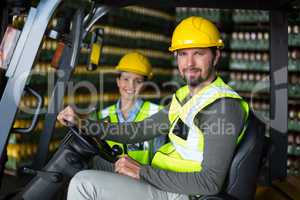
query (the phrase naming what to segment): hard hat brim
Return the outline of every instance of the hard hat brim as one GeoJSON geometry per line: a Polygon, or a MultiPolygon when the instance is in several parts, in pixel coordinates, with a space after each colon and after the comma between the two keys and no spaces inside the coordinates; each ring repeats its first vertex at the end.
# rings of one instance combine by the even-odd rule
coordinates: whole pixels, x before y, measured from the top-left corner
{"type": "Polygon", "coordinates": [[[202,48],[215,47],[220,48],[220,49],[224,47],[224,43],[222,41],[221,43],[209,44],[194,44],[196,43],[190,44],[179,45],[172,47],[173,46],[169,47],[169,51],[173,52],[173,51],[181,49],[194,48],[202,48]]]}
{"type": "Polygon", "coordinates": [[[148,74],[142,72],[138,70],[135,70],[129,67],[130,68],[127,68],[123,66],[121,67],[117,66],[116,69],[117,71],[122,72],[126,72],[133,73],[143,76],[147,77],[149,80],[152,76],[152,73],[148,74]]]}

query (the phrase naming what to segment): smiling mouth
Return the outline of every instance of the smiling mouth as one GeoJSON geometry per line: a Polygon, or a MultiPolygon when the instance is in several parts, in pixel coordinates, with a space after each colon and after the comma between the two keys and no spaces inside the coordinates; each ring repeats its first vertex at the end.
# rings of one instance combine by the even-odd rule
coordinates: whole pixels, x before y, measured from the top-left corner
{"type": "Polygon", "coordinates": [[[134,94],[136,92],[132,91],[126,91],[126,90],[124,91],[128,94],[134,94]]]}
{"type": "Polygon", "coordinates": [[[192,67],[188,67],[184,70],[187,71],[201,71],[201,69],[199,68],[192,67]]]}
{"type": "Polygon", "coordinates": [[[185,73],[190,74],[200,73],[202,71],[198,69],[189,69],[185,71],[185,73]]]}

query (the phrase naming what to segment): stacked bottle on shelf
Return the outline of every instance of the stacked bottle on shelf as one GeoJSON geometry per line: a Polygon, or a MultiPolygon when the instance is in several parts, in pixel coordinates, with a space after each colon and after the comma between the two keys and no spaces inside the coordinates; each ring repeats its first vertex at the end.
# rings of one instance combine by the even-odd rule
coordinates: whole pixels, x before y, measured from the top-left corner
{"type": "Polygon", "coordinates": [[[300,70],[300,50],[295,49],[290,51],[289,50],[288,57],[289,57],[288,66],[289,71],[294,71],[299,72],[300,70]]]}
{"type": "Polygon", "coordinates": [[[242,70],[247,70],[268,71],[269,69],[269,57],[268,53],[264,52],[265,53],[257,52],[236,52],[234,51],[230,53],[230,62],[229,60],[230,69],[235,70],[233,69],[242,70]]]}
{"type": "Polygon", "coordinates": [[[235,50],[245,50],[249,51],[254,50],[268,50],[269,48],[269,33],[267,32],[233,32],[231,36],[230,49],[235,50]]]}
{"type": "Polygon", "coordinates": [[[288,41],[289,46],[295,47],[299,47],[300,45],[300,26],[298,25],[289,25],[288,28],[288,32],[289,36],[288,41]]]}
{"type": "MultiPolygon", "coordinates": [[[[287,160],[287,174],[290,175],[296,176],[300,176],[300,160],[299,156],[289,156],[287,160]]],[[[300,144],[297,145],[300,146],[300,144]]]]}
{"type": "Polygon", "coordinates": [[[269,22],[269,15],[267,11],[253,10],[246,10],[241,9],[237,10],[234,10],[233,12],[232,19],[234,23],[245,23],[262,22],[269,22]]]}
{"type": "MultiPolygon", "coordinates": [[[[299,63],[297,63],[296,67],[289,62],[289,69],[290,73],[289,78],[289,83],[288,87],[289,99],[292,99],[292,104],[289,105],[288,128],[289,132],[288,133],[288,147],[287,151],[288,153],[287,168],[288,166],[287,172],[288,174],[293,175],[300,176],[300,120],[300,109],[298,104],[297,104],[299,100],[298,99],[300,96],[300,89],[299,85],[300,81],[300,77],[298,73],[299,71],[299,63]]],[[[289,57],[297,58],[295,57],[298,56],[297,51],[293,51],[291,54],[289,51],[289,57]]]]}
{"type": "Polygon", "coordinates": [[[247,96],[256,95],[260,93],[267,93],[269,89],[269,79],[267,74],[262,74],[256,71],[257,72],[245,71],[231,71],[230,74],[230,79],[228,83],[228,84],[236,90],[242,92],[247,96]]]}
{"type": "Polygon", "coordinates": [[[177,7],[176,10],[176,21],[178,22],[185,18],[189,16],[201,16],[210,20],[215,21],[219,21],[222,19],[223,15],[224,12],[220,12],[222,11],[218,9],[208,8],[199,8],[189,7],[191,8],[183,7],[177,7]]]}
{"type": "Polygon", "coordinates": [[[249,102],[251,107],[251,108],[254,112],[255,115],[259,117],[261,118],[259,119],[269,119],[269,109],[270,111],[269,103],[267,101],[259,99],[253,99],[249,102]]]}
{"type": "Polygon", "coordinates": [[[288,91],[289,97],[294,98],[300,98],[300,78],[299,74],[291,74],[289,77],[290,79],[288,87],[288,91]]]}
{"type": "Polygon", "coordinates": [[[288,161],[287,159],[288,174],[293,175],[300,176],[300,126],[300,112],[299,107],[294,106],[290,106],[289,114],[288,129],[289,127],[288,140],[288,161]]]}
{"type": "Polygon", "coordinates": [[[289,110],[289,114],[288,127],[290,131],[295,133],[296,132],[300,132],[300,112],[299,108],[296,107],[298,106],[290,106],[289,110]]]}

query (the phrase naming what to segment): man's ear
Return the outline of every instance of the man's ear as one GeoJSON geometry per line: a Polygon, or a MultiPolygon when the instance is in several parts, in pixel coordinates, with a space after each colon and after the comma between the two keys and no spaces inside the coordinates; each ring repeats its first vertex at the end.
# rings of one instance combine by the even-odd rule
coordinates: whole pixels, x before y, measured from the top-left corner
{"type": "Polygon", "coordinates": [[[214,61],[213,62],[213,66],[215,67],[218,63],[220,59],[221,55],[221,52],[218,48],[215,53],[214,61]]]}

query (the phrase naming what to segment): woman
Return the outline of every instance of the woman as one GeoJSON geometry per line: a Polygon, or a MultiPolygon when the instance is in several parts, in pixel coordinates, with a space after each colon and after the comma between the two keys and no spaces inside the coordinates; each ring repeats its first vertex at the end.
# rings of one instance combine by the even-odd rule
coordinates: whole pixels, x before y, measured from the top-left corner
{"type": "MultiPolygon", "coordinates": [[[[141,121],[159,111],[162,107],[151,102],[142,100],[139,95],[143,88],[144,82],[152,77],[152,67],[148,59],[138,52],[132,52],[123,56],[116,67],[118,74],[116,81],[120,95],[120,96],[116,103],[105,108],[97,113],[92,114],[91,118],[95,119],[108,121],[113,123],[126,122],[141,121]]],[[[146,141],[142,143],[132,144],[127,145],[118,143],[112,141],[108,141],[109,145],[114,149],[120,153],[120,155],[125,154],[142,164],[150,164],[152,158],[156,150],[165,143],[165,136],[160,136],[150,141],[146,141]]],[[[75,111],[69,106],[60,112],[57,118],[64,125],[66,120],[73,115],[76,115],[75,111]]]]}

